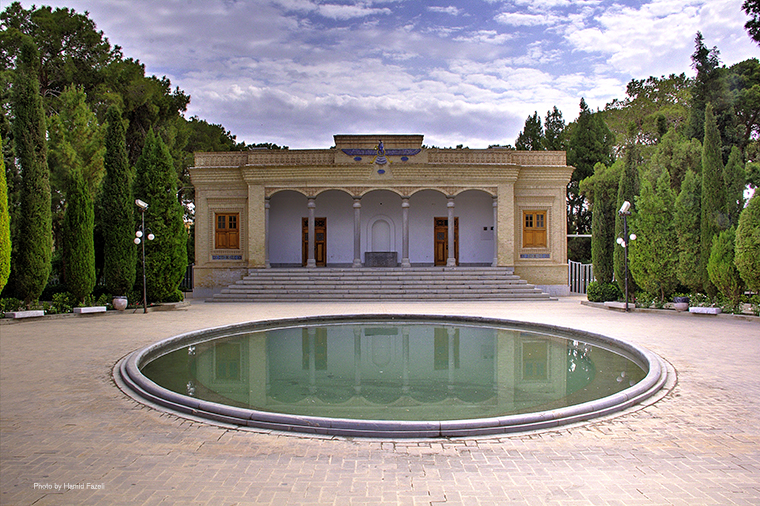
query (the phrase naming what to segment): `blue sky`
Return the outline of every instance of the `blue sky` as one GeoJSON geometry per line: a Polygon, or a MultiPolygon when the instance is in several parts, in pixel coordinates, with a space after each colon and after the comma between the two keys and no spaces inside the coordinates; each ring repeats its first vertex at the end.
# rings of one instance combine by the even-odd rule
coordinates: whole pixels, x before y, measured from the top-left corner
{"type": "Polygon", "coordinates": [[[86,11],[113,44],[121,45],[125,56],[140,59],[148,73],[166,77],[192,97],[187,114],[222,125],[247,143],[270,142],[295,148],[324,148],[333,145],[333,133],[424,133],[426,145],[484,148],[491,144],[513,144],[527,117],[537,111],[542,118],[556,104],[568,123],[577,117],[581,96],[593,108],[602,108],[614,98],[623,98],[626,84],[631,80],[682,72],[693,75],[690,65],[696,31],[701,30],[709,47],[718,46],[721,61],[728,65],[760,55],[760,49],[742,28],[747,19],[741,8],[742,0],[506,0],[364,0],[70,0],[34,3],[86,11]]]}

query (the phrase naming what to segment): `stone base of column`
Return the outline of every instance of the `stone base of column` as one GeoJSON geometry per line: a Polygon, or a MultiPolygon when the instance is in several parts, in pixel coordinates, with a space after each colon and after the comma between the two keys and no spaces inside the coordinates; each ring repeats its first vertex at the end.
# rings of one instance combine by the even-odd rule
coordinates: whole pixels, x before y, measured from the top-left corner
{"type": "Polygon", "coordinates": [[[359,268],[363,267],[362,263],[360,259],[354,259],[352,266],[352,268],[359,268]]]}
{"type": "Polygon", "coordinates": [[[310,259],[306,261],[308,262],[307,263],[306,267],[309,268],[316,268],[316,260],[314,259],[310,259]]]}
{"type": "Polygon", "coordinates": [[[446,266],[449,267],[455,267],[457,266],[456,259],[454,258],[449,258],[448,257],[446,266]]]}
{"type": "Polygon", "coordinates": [[[407,258],[402,258],[402,260],[400,266],[403,268],[410,268],[411,266],[410,260],[407,258]]]}

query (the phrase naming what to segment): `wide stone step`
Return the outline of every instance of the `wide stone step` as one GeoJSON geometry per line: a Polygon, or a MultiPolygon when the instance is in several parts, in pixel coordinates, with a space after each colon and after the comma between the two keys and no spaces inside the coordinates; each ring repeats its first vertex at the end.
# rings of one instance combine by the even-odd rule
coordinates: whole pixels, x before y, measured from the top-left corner
{"type": "Polygon", "coordinates": [[[550,300],[549,296],[517,276],[511,268],[467,267],[460,268],[439,267],[435,268],[331,268],[253,269],[241,280],[215,295],[209,302],[315,301],[389,300],[550,300]]]}

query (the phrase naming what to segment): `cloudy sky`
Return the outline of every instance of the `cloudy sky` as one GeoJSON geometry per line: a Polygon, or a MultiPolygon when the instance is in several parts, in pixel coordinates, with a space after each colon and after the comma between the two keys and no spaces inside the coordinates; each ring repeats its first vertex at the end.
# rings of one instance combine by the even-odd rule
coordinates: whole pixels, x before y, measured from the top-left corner
{"type": "Polygon", "coordinates": [[[491,144],[513,144],[527,117],[537,110],[542,117],[556,104],[568,122],[577,118],[581,96],[593,108],[602,108],[614,98],[623,98],[629,80],[678,73],[695,74],[690,66],[696,32],[701,30],[709,47],[718,46],[722,63],[728,65],[760,55],[760,49],[742,28],[747,19],[740,0],[192,0],[36,0],[37,5],[63,6],[88,13],[113,44],[121,45],[124,55],[141,60],[149,74],[166,77],[192,97],[187,114],[222,125],[246,143],[271,142],[296,148],[323,148],[331,146],[336,133],[424,133],[426,145],[484,148],[491,144]]]}

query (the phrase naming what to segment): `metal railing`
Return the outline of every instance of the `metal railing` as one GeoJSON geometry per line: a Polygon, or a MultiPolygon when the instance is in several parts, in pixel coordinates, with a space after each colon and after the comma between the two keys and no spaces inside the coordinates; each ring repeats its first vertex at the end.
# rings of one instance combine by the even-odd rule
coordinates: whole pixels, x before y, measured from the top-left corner
{"type": "Polygon", "coordinates": [[[586,294],[588,285],[594,280],[593,264],[584,264],[568,260],[568,281],[571,293],[586,294]]]}
{"type": "Polygon", "coordinates": [[[185,275],[183,279],[180,284],[179,289],[183,292],[189,292],[193,291],[194,280],[193,277],[193,268],[194,264],[188,264],[185,275]]]}

